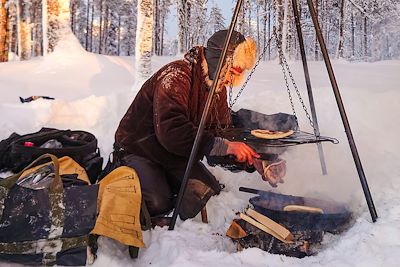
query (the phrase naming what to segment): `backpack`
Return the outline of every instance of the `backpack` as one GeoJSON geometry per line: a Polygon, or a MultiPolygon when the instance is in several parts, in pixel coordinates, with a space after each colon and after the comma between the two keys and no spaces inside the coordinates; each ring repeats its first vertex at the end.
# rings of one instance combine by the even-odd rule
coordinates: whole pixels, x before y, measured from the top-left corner
{"type": "Polygon", "coordinates": [[[15,173],[19,172],[31,162],[40,156],[47,153],[52,154],[58,157],[68,156],[74,159],[80,165],[85,168],[91,183],[95,183],[102,169],[103,158],[101,156],[97,144],[97,138],[92,134],[85,131],[60,130],[51,128],[42,128],[40,131],[24,135],[20,135],[15,133],[11,134],[8,138],[0,142],[0,171],[11,171],[15,173]]]}
{"type": "Polygon", "coordinates": [[[88,248],[88,235],[95,225],[97,210],[97,200],[99,185],[89,185],[87,181],[80,178],[84,172],[79,165],[68,157],[58,159],[52,155],[47,154],[42,156],[29,165],[21,172],[0,180],[0,261],[5,261],[30,265],[46,265],[81,266],[86,264],[93,257],[88,248]],[[38,162],[43,161],[47,162],[50,156],[52,163],[30,168],[38,162]]]}

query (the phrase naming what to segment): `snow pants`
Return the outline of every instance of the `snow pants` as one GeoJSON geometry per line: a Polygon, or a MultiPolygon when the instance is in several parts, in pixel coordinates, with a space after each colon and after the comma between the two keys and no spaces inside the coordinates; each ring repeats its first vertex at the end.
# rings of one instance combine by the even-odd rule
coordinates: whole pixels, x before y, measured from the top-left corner
{"type": "MultiPolygon", "coordinates": [[[[186,163],[181,166],[172,168],[168,166],[162,166],[145,158],[132,154],[125,154],[121,160],[121,164],[131,167],[136,170],[140,181],[143,200],[144,200],[151,217],[163,216],[170,212],[174,208],[176,197],[179,191],[186,167],[186,163]]],[[[179,214],[181,219],[191,218],[197,215],[206,204],[210,197],[219,193],[221,189],[220,185],[214,175],[199,161],[193,165],[192,169],[186,190],[184,194],[179,214]]]]}

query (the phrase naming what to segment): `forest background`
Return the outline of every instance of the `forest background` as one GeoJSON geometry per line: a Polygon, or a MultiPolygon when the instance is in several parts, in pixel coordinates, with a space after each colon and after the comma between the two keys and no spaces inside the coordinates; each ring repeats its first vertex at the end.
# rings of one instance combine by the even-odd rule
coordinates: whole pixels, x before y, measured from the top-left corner
{"type": "MultiPolygon", "coordinates": [[[[236,1],[180,0],[0,0],[0,62],[19,60],[27,60],[34,57],[45,55],[53,50],[66,29],[71,29],[83,47],[90,52],[109,55],[128,56],[143,53],[143,49],[136,50],[145,37],[140,34],[140,30],[147,30],[148,34],[147,56],[173,56],[179,53],[183,53],[195,45],[204,45],[206,41],[215,31],[228,28],[232,12],[225,12],[234,8],[236,1]],[[142,18],[146,19],[147,26],[143,28],[142,18]]],[[[374,61],[400,58],[400,0],[313,0],[322,30],[330,55],[335,58],[341,58],[351,61],[374,61]]],[[[245,0],[238,19],[237,30],[256,40],[260,53],[266,45],[275,27],[280,38],[265,49],[262,60],[274,60],[277,56],[276,47],[281,46],[287,58],[292,60],[299,59],[300,55],[293,15],[292,2],[288,0],[245,0]]],[[[298,0],[307,55],[310,60],[322,60],[321,54],[307,5],[306,0],[298,0]]]]}

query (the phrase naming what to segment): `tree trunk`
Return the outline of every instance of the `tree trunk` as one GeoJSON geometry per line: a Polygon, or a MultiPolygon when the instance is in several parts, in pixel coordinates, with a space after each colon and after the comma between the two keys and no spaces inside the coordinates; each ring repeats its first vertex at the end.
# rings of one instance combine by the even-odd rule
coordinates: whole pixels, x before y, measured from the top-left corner
{"type": "Polygon", "coordinates": [[[89,51],[92,52],[93,52],[93,29],[94,13],[94,3],[92,3],[91,10],[91,19],[90,26],[91,24],[90,29],[90,46],[89,51]]]}
{"type": "Polygon", "coordinates": [[[20,26],[20,32],[19,36],[20,40],[19,55],[20,60],[29,60],[31,57],[32,48],[31,35],[30,19],[29,8],[30,4],[25,0],[19,2],[19,20],[18,22],[20,26]]]}
{"type": "Polygon", "coordinates": [[[345,0],[341,0],[340,10],[340,14],[339,31],[339,36],[338,49],[337,53],[336,58],[343,58],[344,42],[344,25],[345,17],[344,12],[345,0]]]}
{"type": "Polygon", "coordinates": [[[7,0],[1,0],[0,3],[0,62],[4,62],[8,61],[8,34],[7,27],[9,23],[9,9],[5,7],[6,1],[7,0]]]}
{"type": "MultiPolygon", "coordinates": [[[[271,3],[267,4],[269,5],[267,17],[267,24],[268,28],[267,35],[265,41],[265,42],[270,39],[271,33],[271,9],[273,8],[271,3]]],[[[268,45],[268,60],[271,60],[271,45],[268,45]]],[[[267,45],[268,44],[264,43],[264,48],[266,44],[267,45]]]]}
{"type": "Polygon", "coordinates": [[[109,24],[110,10],[108,5],[106,1],[105,16],[104,20],[103,35],[102,40],[103,42],[102,47],[102,51],[103,53],[107,53],[107,47],[106,47],[108,35],[109,28],[109,24]]]}
{"type": "Polygon", "coordinates": [[[86,19],[86,29],[85,48],[87,52],[89,48],[89,24],[90,8],[90,0],[87,0],[87,5],[86,10],[87,8],[86,12],[87,10],[86,19]]]}
{"type": "Polygon", "coordinates": [[[283,53],[287,54],[288,44],[288,31],[289,33],[288,26],[289,23],[288,18],[288,0],[282,0],[283,17],[282,26],[282,49],[283,53]]]}
{"type": "Polygon", "coordinates": [[[103,0],[100,0],[100,11],[99,18],[100,16],[99,33],[99,48],[98,50],[100,55],[102,52],[102,43],[103,27],[103,0]]]}
{"type": "MultiPolygon", "coordinates": [[[[315,33],[314,48],[314,58],[316,61],[319,60],[319,46],[317,36],[315,33]]],[[[315,0],[315,7],[316,15],[319,22],[319,0],[315,0]]]]}
{"type": "Polygon", "coordinates": [[[17,21],[16,6],[14,6],[14,10],[13,17],[14,18],[12,22],[11,23],[10,43],[10,49],[9,51],[13,52],[13,59],[11,60],[16,60],[16,56],[18,53],[18,30],[17,21]]]}
{"type": "Polygon", "coordinates": [[[161,21],[161,29],[160,46],[160,55],[163,56],[164,54],[164,40],[165,24],[165,12],[162,16],[161,21]]]}
{"type": "Polygon", "coordinates": [[[187,2],[186,4],[186,8],[185,15],[186,16],[185,21],[186,22],[185,27],[185,38],[184,49],[184,53],[186,52],[191,45],[192,43],[190,39],[190,36],[188,27],[190,23],[191,19],[191,8],[192,10],[191,4],[192,6],[191,2],[187,2]]]}
{"type": "Polygon", "coordinates": [[[187,1],[188,0],[178,0],[177,6],[178,22],[178,52],[183,54],[186,50],[186,31],[187,23],[186,18],[187,18],[186,14],[187,8],[186,9],[187,1]]]}
{"type": "Polygon", "coordinates": [[[368,16],[364,15],[364,31],[363,35],[364,39],[364,56],[368,56],[368,43],[367,26],[367,17],[368,16]]]}
{"type": "Polygon", "coordinates": [[[251,14],[251,4],[250,0],[247,0],[246,3],[247,7],[246,10],[247,8],[248,21],[248,25],[246,35],[248,36],[252,36],[252,28],[251,21],[252,23],[251,14]]]}
{"type": "Polygon", "coordinates": [[[284,17],[283,0],[276,0],[276,24],[275,24],[277,28],[276,27],[277,33],[277,45],[282,49],[283,42],[282,44],[283,38],[283,25],[284,17]]]}
{"type": "Polygon", "coordinates": [[[117,40],[118,44],[117,47],[118,47],[117,51],[117,55],[120,56],[120,51],[121,53],[120,49],[121,43],[121,16],[118,16],[118,35],[117,40]]]}
{"type": "Polygon", "coordinates": [[[76,34],[75,31],[76,26],[75,23],[75,15],[77,12],[77,2],[73,0],[72,0],[71,9],[71,28],[73,33],[76,34]]]}
{"type": "MultiPolygon", "coordinates": [[[[266,45],[267,39],[267,23],[268,19],[267,18],[267,10],[268,12],[267,5],[267,0],[264,0],[263,3],[262,9],[263,13],[262,20],[262,38],[263,44],[262,49],[264,49],[266,45]]],[[[264,62],[266,60],[266,56],[267,56],[264,52],[263,58],[264,62]]]]}
{"type": "Polygon", "coordinates": [[[42,41],[43,37],[42,28],[43,30],[42,23],[42,5],[41,1],[33,1],[33,43],[32,56],[39,56],[43,54],[42,41]]]}
{"type": "Polygon", "coordinates": [[[259,10],[259,4],[257,4],[256,9],[256,15],[257,19],[256,22],[257,38],[257,46],[259,47],[258,51],[259,50],[258,52],[259,54],[261,50],[260,43],[261,45],[260,40],[260,27],[259,10]]]}
{"type": "Polygon", "coordinates": [[[352,40],[351,38],[352,46],[352,55],[354,58],[355,54],[355,27],[354,18],[354,14],[352,11],[351,16],[351,24],[352,40]]]}
{"type": "Polygon", "coordinates": [[[153,36],[153,0],[138,0],[137,10],[138,12],[137,20],[136,43],[135,55],[136,59],[136,69],[137,77],[138,81],[142,81],[150,76],[152,72],[151,67],[152,38],[153,36]]]}

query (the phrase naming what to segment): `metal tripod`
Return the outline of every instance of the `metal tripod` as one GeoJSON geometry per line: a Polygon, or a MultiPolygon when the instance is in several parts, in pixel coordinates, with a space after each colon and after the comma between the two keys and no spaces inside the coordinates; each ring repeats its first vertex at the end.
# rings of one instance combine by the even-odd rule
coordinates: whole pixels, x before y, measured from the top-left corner
{"type": "MultiPolygon", "coordinates": [[[[343,104],[327,50],[318,22],[316,13],[313,5],[312,0],[307,0],[319,43],[334,93],[339,110],[353,157],[368,206],[373,222],[378,218],[372,198],[361,163],[343,104]]],[[[218,83],[218,79],[214,79],[211,90],[208,96],[198,129],[185,172],[177,199],[171,222],[169,226],[169,230],[173,230],[175,226],[177,217],[180,209],[184,193],[186,189],[190,173],[195,160],[195,155],[197,155],[199,145],[204,129],[206,119],[208,115],[213,97],[218,83]]],[[[292,2],[301,52],[303,65],[313,118],[316,123],[316,115],[310,80],[301,29],[299,16],[297,6],[297,0],[292,0],[292,2]]],[[[222,67],[231,37],[236,24],[237,19],[243,0],[238,0],[236,6],[224,45],[223,51],[219,60],[215,77],[220,77],[222,67]]],[[[321,156],[322,150],[322,146],[319,150],[321,156]]]]}

